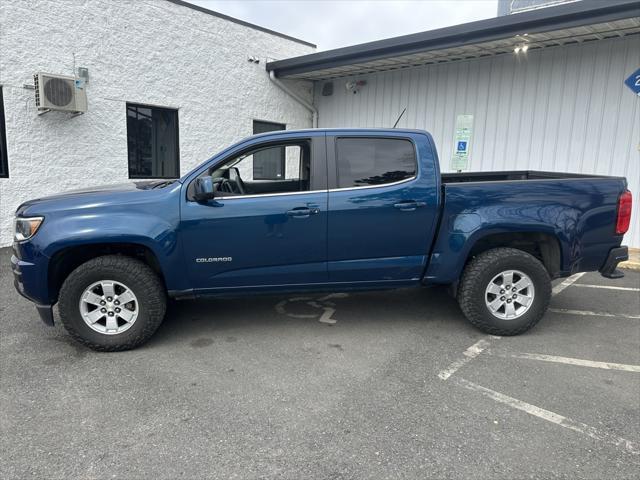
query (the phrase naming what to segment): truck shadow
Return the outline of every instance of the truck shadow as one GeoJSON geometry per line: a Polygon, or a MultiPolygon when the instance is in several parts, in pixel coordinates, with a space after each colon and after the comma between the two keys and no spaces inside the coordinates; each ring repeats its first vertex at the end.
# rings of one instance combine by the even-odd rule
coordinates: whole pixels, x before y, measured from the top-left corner
{"type": "Polygon", "coordinates": [[[466,329],[468,325],[458,307],[456,300],[449,296],[445,288],[415,288],[378,292],[350,292],[346,297],[330,298],[334,311],[331,315],[332,324],[320,321],[327,303],[322,301],[328,294],[299,294],[271,296],[259,296],[236,298],[214,298],[170,302],[164,322],[151,340],[150,345],[170,343],[182,340],[191,342],[195,348],[211,345],[213,337],[218,339],[236,338],[244,333],[256,333],[273,329],[298,329],[320,335],[327,333],[332,329],[348,328],[352,333],[354,329],[376,328],[382,331],[386,328],[398,328],[399,323],[427,329],[435,325],[442,325],[448,328],[453,325],[462,326],[466,329]]]}

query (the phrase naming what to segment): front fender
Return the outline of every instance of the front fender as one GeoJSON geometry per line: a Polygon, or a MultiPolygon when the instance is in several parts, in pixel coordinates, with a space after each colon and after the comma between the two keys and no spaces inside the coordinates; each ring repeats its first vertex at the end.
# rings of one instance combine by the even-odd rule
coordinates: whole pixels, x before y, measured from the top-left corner
{"type": "Polygon", "coordinates": [[[48,219],[49,225],[43,225],[43,231],[38,233],[36,247],[40,244],[42,253],[49,258],[64,249],[82,245],[104,243],[130,243],[143,245],[151,250],[156,256],[162,265],[164,260],[175,254],[178,244],[175,225],[164,219],[144,214],[132,214],[128,212],[114,212],[104,215],[84,214],[67,217],[48,219]]]}
{"type": "Polygon", "coordinates": [[[151,251],[156,258],[168,289],[173,290],[186,290],[190,288],[187,278],[183,274],[182,247],[177,233],[179,222],[177,208],[173,211],[165,211],[162,216],[148,212],[137,211],[135,207],[122,207],[112,206],[107,211],[50,213],[47,214],[41,228],[31,240],[14,246],[23,266],[23,294],[41,305],[52,304],[55,300],[55,292],[50,291],[49,276],[52,259],[65,250],[86,246],[116,244],[139,245],[151,251]]]}

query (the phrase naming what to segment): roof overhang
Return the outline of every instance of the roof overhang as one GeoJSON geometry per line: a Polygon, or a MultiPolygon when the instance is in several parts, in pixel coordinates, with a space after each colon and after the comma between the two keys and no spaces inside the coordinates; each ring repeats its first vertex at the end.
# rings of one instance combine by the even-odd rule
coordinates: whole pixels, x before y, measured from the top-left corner
{"type": "Polygon", "coordinates": [[[298,38],[254,24],[217,12],[189,2],[185,0],[166,0],[175,4],[186,7],[199,12],[235,23],[249,28],[260,31],[299,43],[314,48],[318,47],[314,44],[298,38]]]}
{"type": "Polygon", "coordinates": [[[640,0],[583,0],[576,2],[413,34],[267,63],[267,71],[273,71],[279,77],[319,80],[404,68],[428,64],[441,63],[513,53],[515,48],[524,45],[530,50],[616,37],[640,34],[640,0]]]}

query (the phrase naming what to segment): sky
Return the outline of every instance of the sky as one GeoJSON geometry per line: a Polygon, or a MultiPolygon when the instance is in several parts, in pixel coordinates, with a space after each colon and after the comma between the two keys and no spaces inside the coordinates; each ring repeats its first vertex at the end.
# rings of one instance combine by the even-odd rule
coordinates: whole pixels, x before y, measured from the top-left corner
{"type": "Polygon", "coordinates": [[[296,0],[186,0],[191,3],[316,44],[320,51],[429,30],[494,17],[497,12],[497,0],[296,0]]]}

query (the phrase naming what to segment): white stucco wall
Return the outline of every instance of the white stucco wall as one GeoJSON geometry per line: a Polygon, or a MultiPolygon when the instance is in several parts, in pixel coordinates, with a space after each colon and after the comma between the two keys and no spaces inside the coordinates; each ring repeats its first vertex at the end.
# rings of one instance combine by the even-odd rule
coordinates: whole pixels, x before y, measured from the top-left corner
{"type": "MultiPolygon", "coordinates": [[[[309,128],[311,123],[310,113],[270,82],[264,68],[266,59],[280,59],[314,52],[313,47],[162,0],[101,0],[73,1],[41,0],[1,0],[0,5],[0,81],[4,96],[9,172],[9,178],[0,178],[0,247],[11,243],[13,212],[22,201],[67,190],[95,185],[128,181],[126,102],[179,108],[180,169],[183,174],[229,144],[251,134],[253,119],[284,123],[289,128],[309,128]],[[89,112],[73,119],[67,114],[51,112],[39,117],[34,104],[34,90],[24,89],[23,84],[33,84],[33,74],[40,71],[56,74],[73,75],[75,67],[88,67],[90,78],[87,88],[89,112]],[[260,64],[247,62],[249,55],[261,58],[260,64]]],[[[312,84],[304,82],[292,83],[296,90],[308,99],[312,98],[312,84]]]]}

